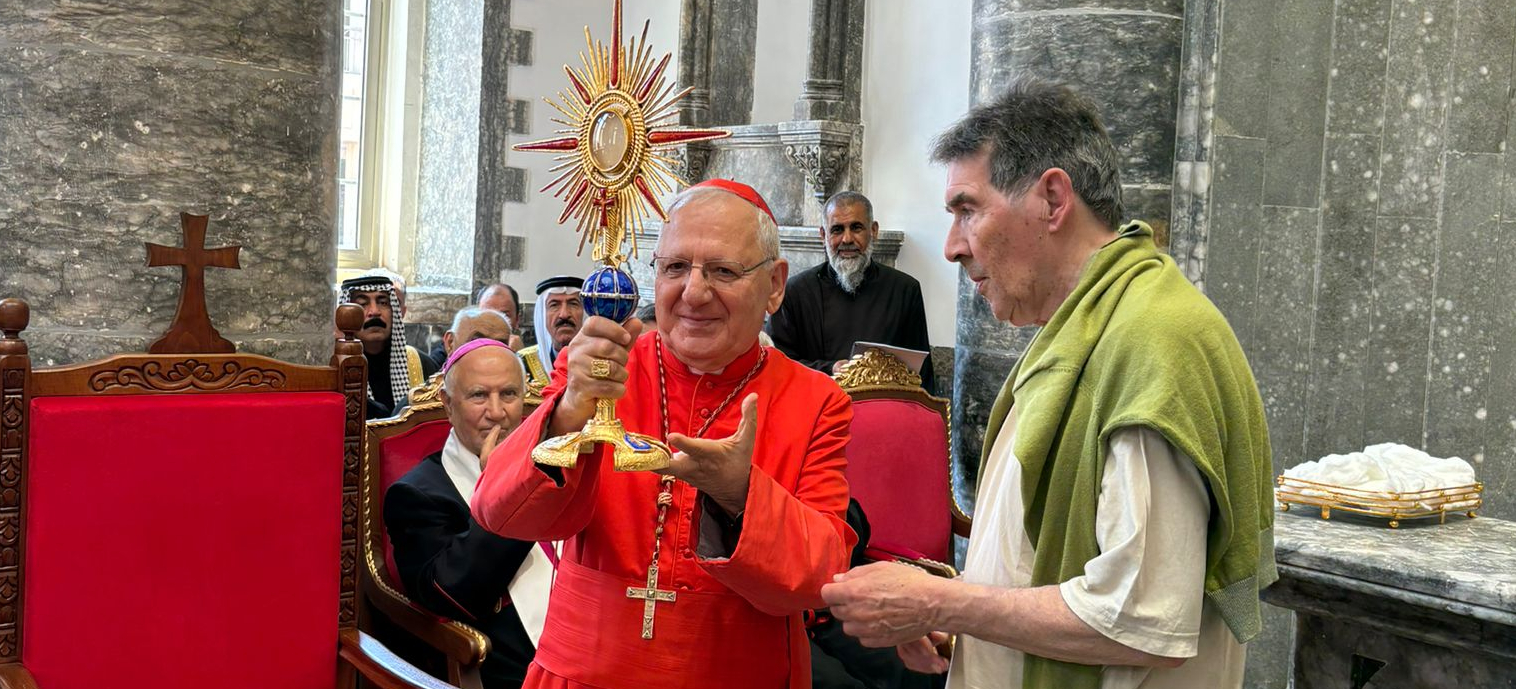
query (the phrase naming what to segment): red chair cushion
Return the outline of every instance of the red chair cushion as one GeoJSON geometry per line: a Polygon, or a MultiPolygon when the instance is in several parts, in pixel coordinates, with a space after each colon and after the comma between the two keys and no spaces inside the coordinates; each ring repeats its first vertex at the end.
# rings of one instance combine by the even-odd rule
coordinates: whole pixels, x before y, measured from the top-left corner
{"type": "Polygon", "coordinates": [[[917,552],[937,561],[947,560],[951,529],[949,464],[946,427],[939,412],[914,401],[887,399],[854,401],[850,440],[846,450],[848,465],[846,473],[852,496],[860,502],[872,529],[871,544],[898,552],[917,552]]]}
{"type": "Polygon", "coordinates": [[[336,676],[342,506],[344,399],[337,393],[261,393],[38,398],[30,406],[22,660],[44,689],[154,688],[159,689],[331,689],[336,676]]]}
{"type": "MultiPolygon", "coordinates": [[[[428,456],[442,450],[451,429],[450,421],[445,418],[422,423],[402,433],[384,439],[379,442],[380,480],[379,515],[383,514],[383,496],[391,485],[402,477],[428,456]]],[[[393,555],[393,549],[388,538],[386,529],[381,529],[380,537],[383,548],[390,581],[403,592],[403,587],[393,555]]]]}

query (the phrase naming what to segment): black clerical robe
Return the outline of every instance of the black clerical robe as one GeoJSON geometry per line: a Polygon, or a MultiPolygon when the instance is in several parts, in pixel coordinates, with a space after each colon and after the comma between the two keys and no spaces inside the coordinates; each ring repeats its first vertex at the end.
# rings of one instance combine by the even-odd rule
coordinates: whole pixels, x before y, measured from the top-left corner
{"type": "Polygon", "coordinates": [[[442,467],[440,452],[426,458],[387,490],[384,502],[384,517],[402,584],[411,600],[436,614],[464,622],[488,636],[492,650],[480,670],[485,689],[520,687],[536,650],[513,606],[501,606],[510,582],[536,543],[500,537],[482,528],[470,515],[470,509],[442,467]]]}
{"type": "MultiPolygon", "coordinates": [[[[390,351],[388,343],[381,352],[371,355],[365,352],[367,364],[369,388],[372,392],[367,401],[367,419],[374,419],[391,417],[403,410],[405,405],[396,405],[390,375],[390,351]]],[[[440,364],[418,350],[416,360],[422,369],[420,380],[427,381],[440,368],[440,364]]]]}
{"type": "MultiPolygon", "coordinates": [[[[850,357],[855,341],[875,342],[915,350],[930,351],[923,299],[918,281],[897,269],[874,262],[867,267],[856,292],[851,294],[842,289],[830,264],[826,262],[797,274],[788,281],[784,301],[770,319],[768,330],[777,348],[796,361],[830,375],[833,363],[850,357]]],[[[921,370],[923,386],[928,392],[936,394],[931,360],[928,356],[921,370]]]]}

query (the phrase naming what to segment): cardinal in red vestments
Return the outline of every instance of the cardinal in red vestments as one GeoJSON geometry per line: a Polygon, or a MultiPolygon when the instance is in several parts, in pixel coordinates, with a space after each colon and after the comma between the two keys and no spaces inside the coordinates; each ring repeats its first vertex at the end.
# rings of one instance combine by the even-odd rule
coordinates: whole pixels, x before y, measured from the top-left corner
{"type": "Polygon", "coordinates": [[[851,416],[848,398],[831,379],[759,344],[758,331],[783,299],[789,264],[778,255],[777,224],[759,194],[741,183],[711,180],[677,195],[654,255],[657,331],[644,333],[641,322],[591,318],[558,358],[541,407],[493,451],[473,497],[472,510],[478,523],[501,536],[526,540],[566,540],[541,640],[525,688],[801,688],[810,686],[809,648],[800,613],[823,605],[819,589],[845,568],[856,537],[843,521],[848,502],[844,452],[851,416]],[[617,415],[628,430],[667,440],[676,451],[671,467],[661,472],[614,472],[611,454],[601,445],[567,469],[535,465],[529,453],[543,439],[579,430],[595,412],[595,398],[618,399],[617,415]]]}

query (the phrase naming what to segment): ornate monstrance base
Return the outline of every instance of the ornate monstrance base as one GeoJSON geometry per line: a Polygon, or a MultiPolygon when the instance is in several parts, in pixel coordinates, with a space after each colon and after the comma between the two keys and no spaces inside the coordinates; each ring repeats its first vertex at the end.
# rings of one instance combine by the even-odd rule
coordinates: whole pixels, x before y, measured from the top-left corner
{"type": "Polygon", "coordinates": [[[614,467],[617,471],[640,471],[664,469],[670,465],[671,451],[666,444],[650,436],[626,431],[622,423],[614,415],[614,408],[610,400],[597,400],[597,413],[580,432],[551,438],[541,443],[533,449],[532,458],[537,464],[568,468],[576,466],[579,454],[591,452],[593,444],[604,444],[612,447],[614,467]]]}

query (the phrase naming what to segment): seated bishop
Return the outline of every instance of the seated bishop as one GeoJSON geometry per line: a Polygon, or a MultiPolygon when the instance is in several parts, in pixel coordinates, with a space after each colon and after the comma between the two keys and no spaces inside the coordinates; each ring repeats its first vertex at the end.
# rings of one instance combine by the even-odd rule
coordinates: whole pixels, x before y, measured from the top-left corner
{"type": "Polygon", "coordinates": [[[484,633],[491,640],[491,652],[480,670],[485,689],[520,687],[540,635],[557,555],[551,544],[503,538],[484,529],[470,516],[469,505],[484,464],[479,454],[482,444],[507,434],[521,422],[525,372],[517,355],[494,338],[477,338],[454,348],[444,366],[441,396],[453,428],[440,452],[427,457],[388,489],[384,503],[384,517],[402,584],[413,600],[438,615],[462,621],[484,633]]]}
{"type": "Polygon", "coordinates": [[[566,539],[542,637],[524,686],[535,688],[601,688],[735,689],[810,686],[810,652],[802,612],[821,606],[820,587],[845,568],[856,536],[844,521],[848,500],[844,455],[851,415],[849,399],[830,378],[758,343],[763,320],[782,301],[789,264],[779,256],[777,224],[758,192],[743,184],[717,179],[689,188],[674,198],[653,256],[657,328],[646,333],[636,318],[623,325],[593,316],[558,357],[541,407],[491,453],[471,506],[479,523],[497,535],[524,540],[566,539]],[[615,471],[609,449],[597,444],[569,469],[534,464],[531,453],[539,441],[581,430],[596,411],[596,398],[619,400],[615,415],[629,431],[667,441],[675,451],[671,465],[661,472],[615,471]]]}

